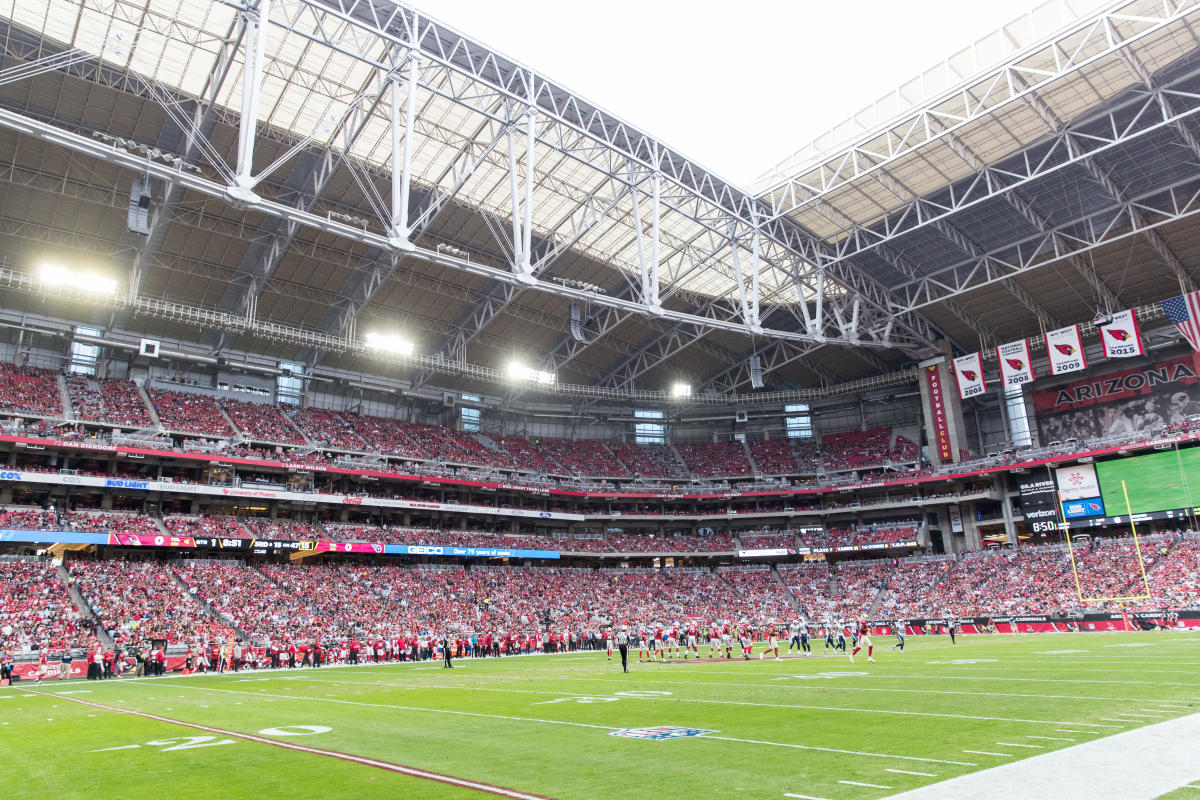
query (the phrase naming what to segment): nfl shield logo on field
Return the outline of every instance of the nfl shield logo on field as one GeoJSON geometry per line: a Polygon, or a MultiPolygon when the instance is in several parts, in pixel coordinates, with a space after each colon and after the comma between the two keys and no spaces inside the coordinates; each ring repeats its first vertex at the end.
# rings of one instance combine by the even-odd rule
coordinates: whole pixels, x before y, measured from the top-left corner
{"type": "Polygon", "coordinates": [[[670,726],[649,727],[621,730],[609,734],[613,736],[659,741],[669,739],[700,736],[709,733],[714,733],[718,731],[670,726]]]}

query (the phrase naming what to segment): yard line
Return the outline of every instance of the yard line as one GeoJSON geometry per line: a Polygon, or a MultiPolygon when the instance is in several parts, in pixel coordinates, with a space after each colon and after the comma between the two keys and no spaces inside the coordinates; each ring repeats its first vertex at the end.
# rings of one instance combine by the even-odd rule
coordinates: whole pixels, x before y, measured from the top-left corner
{"type": "Polygon", "coordinates": [[[892,789],[892,786],[883,785],[879,785],[868,783],[844,780],[837,780],[838,783],[847,785],[881,789],[892,789]]]}
{"type": "Polygon", "coordinates": [[[1028,735],[1028,738],[1033,738],[1041,740],[1066,741],[1076,741],[1076,739],[1068,737],[1054,737],[1034,735],[1028,735]]]}
{"type": "Polygon", "coordinates": [[[1012,754],[1003,753],[999,753],[987,751],[970,750],[964,749],[963,752],[967,753],[989,755],[994,756],[1007,757],[1011,757],[1012,754]]]}
{"type": "MultiPolygon", "coordinates": [[[[517,800],[551,800],[545,796],[533,794],[480,782],[406,766],[390,762],[282,741],[261,736],[223,729],[93,702],[72,697],[67,699],[72,702],[117,713],[126,714],[174,725],[241,739],[303,753],[327,756],[418,778],[440,782],[517,800]]],[[[29,689],[20,689],[31,694],[43,694],[29,689]]]]}
{"type": "Polygon", "coordinates": [[[1093,733],[1090,731],[1084,731],[1069,729],[1054,729],[1058,732],[1082,733],[1093,733]]]}
{"type": "MultiPolygon", "coordinates": [[[[618,727],[566,721],[443,709],[382,704],[309,696],[291,696],[223,689],[211,687],[184,687],[204,691],[211,691],[258,697],[270,696],[274,698],[298,701],[323,702],[347,705],[474,717],[549,724],[615,731],[623,729],[618,727]]],[[[818,746],[706,735],[699,740],[723,740],[797,749],[932,763],[944,763],[967,766],[977,766],[971,763],[921,757],[838,749],[818,746]]],[[[73,702],[87,702],[72,698],[73,702]]]]}
{"type": "Polygon", "coordinates": [[[1115,712],[1120,716],[1147,718],[1155,719],[1157,715],[1168,713],[1169,712],[1156,712],[1153,714],[1144,714],[1124,712],[1115,712]]]}
{"type": "Polygon", "coordinates": [[[997,741],[996,744],[1003,746],[1012,746],[1025,748],[1040,749],[1044,749],[1044,746],[1040,745],[1024,744],[997,741]]]}
{"type": "MultiPolygon", "coordinates": [[[[1129,684],[1156,686],[1176,686],[1200,688],[1200,683],[1192,682],[1174,682],[1125,680],[1061,679],[1034,677],[1026,678],[992,675],[933,675],[876,673],[869,676],[861,676],[865,679],[876,680],[911,679],[926,681],[948,680],[1001,681],[1005,682],[1044,683],[1129,684]]],[[[744,674],[744,672],[735,672],[728,670],[704,670],[698,668],[690,671],[699,672],[717,672],[723,674],[744,674]]],[[[1020,671],[1042,672],[1035,668],[1020,671]]],[[[1124,670],[1113,670],[1117,672],[1124,672],[1124,670]]]]}
{"type": "Polygon", "coordinates": [[[929,777],[937,777],[937,774],[919,772],[895,769],[889,768],[885,768],[885,771],[893,773],[929,777]]]}
{"type": "MultiPolygon", "coordinates": [[[[675,702],[789,709],[849,712],[959,719],[970,719],[988,721],[998,721],[1053,725],[1062,724],[1081,724],[1097,727],[1118,727],[1099,723],[1071,722],[944,713],[844,707],[832,707],[794,704],[780,704],[707,699],[673,697],[628,697],[633,700],[658,700],[675,702]]],[[[463,685],[447,685],[424,684],[418,687],[407,686],[403,688],[444,689],[458,691],[484,691],[514,693],[550,694],[561,696],[588,697],[592,694],[563,691],[557,692],[541,690],[501,689],[487,687],[474,687],[463,685]]],[[[260,695],[263,693],[247,692],[252,695],[260,695]]],[[[364,685],[358,682],[350,685],[364,685]]]]}
{"type": "Polygon", "coordinates": [[[784,793],[783,797],[794,798],[801,800],[828,800],[827,798],[823,798],[812,796],[793,793],[784,793]]]}
{"type": "Polygon", "coordinates": [[[960,766],[979,766],[973,763],[921,757],[886,754],[813,746],[730,737],[711,735],[705,735],[699,738],[709,740],[719,740],[809,750],[854,755],[931,763],[939,763],[960,766]]]}
{"type": "Polygon", "coordinates": [[[137,749],[141,747],[141,745],[134,744],[132,745],[121,746],[105,748],[94,750],[88,752],[103,752],[123,750],[130,749],[137,749]]]}

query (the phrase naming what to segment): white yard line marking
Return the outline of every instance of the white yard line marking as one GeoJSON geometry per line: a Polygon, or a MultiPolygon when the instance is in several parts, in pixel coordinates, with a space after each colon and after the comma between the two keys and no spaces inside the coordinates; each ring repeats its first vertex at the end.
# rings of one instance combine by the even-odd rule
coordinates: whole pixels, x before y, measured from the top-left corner
{"type": "Polygon", "coordinates": [[[1083,731],[1071,729],[1054,729],[1058,732],[1082,733],[1095,733],[1092,731],[1083,731]]]}
{"type": "Polygon", "coordinates": [[[1195,757],[1195,742],[1200,739],[1200,713],[1152,723],[1106,737],[1056,749],[898,794],[892,800],[942,800],[946,798],[1053,797],[1059,800],[1081,800],[1098,797],[1119,797],[1125,800],[1151,800],[1189,783],[1196,783],[1200,773],[1200,764],[1195,757]],[[1155,764],[1153,769],[1115,769],[1116,762],[1123,764],[1155,764]]]}
{"type": "MultiPolygon", "coordinates": [[[[212,687],[188,686],[183,688],[228,693],[256,697],[273,697],[279,699],[298,701],[321,702],[357,706],[473,717],[499,719],[522,722],[529,722],[614,731],[623,729],[618,727],[556,720],[453,710],[371,703],[338,699],[308,696],[269,695],[265,693],[223,689],[212,687]]],[[[969,766],[977,766],[968,762],[947,761],[939,759],[839,749],[807,745],[706,735],[696,740],[723,740],[788,748],[881,758],[969,766]]],[[[77,700],[73,702],[87,702],[77,700]]]]}
{"type": "Polygon", "coordinates": [[[707,735],[698,738],[709,740],[720,740],[808,750],[893,759],[931,763],[940,763],[961,766],[978,766],[970,762],[962,762],[912,756],[893,755],[841,749],[783,743],[723,736],[707,735]]]}
{"type": "Polygon", "coordinates": [[[885,771],[893,773],[910,775],[928,777],[937,777],[937,774],[928,773],[911,771],[888,768],[885,768],[885,771]]]}
{"type": "Polygon", "coordinates": [[[1076,739],[1068,737],[1055,737],[1035,735],[1028,735],[1028,738],[1032,738],[1042,740],[1065,741],[1076,741],[1076,739]]]}
{"type": "Polygon", "coordinates": [[[963,752],[967,753],[988,755],[993,756],[1007,757],[1011,757],[1013,754],[1003,753],[999,753],[987,751],[971,750],[964,749],[963,752]]]}
{"type": "Polygon", "coordinates": [[[796,798],[798,800],[828,800],[827,798],[823,798],[812,796],[800,794],[792,793],[784,793],[784,797],[792,798],[796,798]]]}
{"type": "Polygon", "coordinates": [[[1155,712],[1151,714],[1123,712],[1117,712],[1118,716],[1149,718],[1153,719],[1160,715],[1168,713],[1169,712],[1155,712]]]}
{"type": "Polygon", "coordinates": [[[94,750],[88,752],[103,752],[123,750],[132,749],[137,749],[141,747],[141,745],[133,744],[135,745],[130,745],[114,747],[105,748],[94,750]]]}
{"type": "Polygon", "coordinates": [[[1040,745],[1024,744],[997,741],[996,744],[1003,746],[1010,746],[1026,748],[1039,749],[1044,749],[1045,746],[1040,745]]]}
{"type": "MultiPolygon", "coordinates": [[[[81,699],[69,698],[73,702],[117,713],[126,714],[165,723],[223,735],[303,753],[327,756],[418,778],[436,781],[474,790],[521,800],[548,800],[545,796],[528,793],[475,781],[437,773],[380,760],[311,747],[250,734],[222,729],[173,719],[143,712],[104,705],[81,699]]],[[[39,694],[28,689],[21,690],[35,694],[39,694]]]]}
{"type": "Polygon", "coordinates": [[[880,785],[868,783],[844,780],[838,780],[837,782],[841,784],[871,788],[882,789],[892,789],[893,787],[885,785],[880,785]]]}
{"type": "MultiPolygon", "coordinates": [[[[1098,727],[1118,727],[1096,723],[1055,721],[943,713],[843,707],[832,707],[794,704],[779,704],[671,697],[670,701],[693,703],[788,709],[852,712],[959,719],[1014,722],[1055,725],[1060,724],[1080,724],[1098,727]]],[[[562,691],[503,689],[462,685],[447,685],[425,684],[415,687],[409,684],[397,688],[444,689],[459,691],[478,691],[543,694],[589,697],[594,695],[562,691]]],[[[654,681],[654,685],[690,685],[685,682],[673,681],[654,681]]],[[[348,685],[363,686],[364,682],[335,682],[348,685]]],[[[656,697],[630,698],[632,699],[663,700],[668,698],[656,697]]],[[[390,685],[375,682],[371,685],[390,685]]],[[[316,681],[327,683],[336,683],[332,681],[316,681]]],[[[1115,720],[1122,723],[1126,720],[1115,720]]]]}

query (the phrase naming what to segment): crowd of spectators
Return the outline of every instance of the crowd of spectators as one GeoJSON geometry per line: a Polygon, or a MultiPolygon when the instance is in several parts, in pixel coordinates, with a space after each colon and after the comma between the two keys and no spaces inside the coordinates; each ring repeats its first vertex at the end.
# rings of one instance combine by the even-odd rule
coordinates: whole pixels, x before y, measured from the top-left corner
{"type": "Polygon", "coordinates": [[[749,442],[750,451],[760,475],[790,475],[799,473],[800,469],[793,450],[791,440],[778,438],[756,439],[749,442]]]}
{"type": "Polygon", "coordinates": [[[787,590],[768,566],[760,567],[729,567],[720,569],[719,575],[734,588],[753,609],[755,618],[776,621],[790,620],[797,616],[787,590]]]}
{"type": "Polygon", "coordinates": [[[498,438],[497,442],[512,458],[514,467],[523,470],[542,472],[551,470],[552,466],[543,456],[542,451],[524,438],[517,436],[504,436],[498,438]]]}
{"type": "Polygon", "coordinates": [[[245,526],[238,520],[232,517],[212,515],[168,515],[163,518],[164,525],[172,535],[208,538],[215,537],[239,539],[253,538],[245,526]]]}
{"type": "Polygon", "coordinates": [[[230,438],[233,433],[215,398],[201,394],[153,388],[147,390],[161,424],[168,430],[221,438],[230,438]]]}
{"type": "Polygon", "coordinates": [[[797,544],[796,534],[791,531],[743,531],[738,534],[738,539],[741,544],[742,549],[762,549],[785,548],[795,548],[797,544]]]}
{"type": "Polygon", "coordinates": [[[50,563],[27,560],[0,560],[0,652],[17,652],[44,648],[54,650],[69,647],[88,647],[96,641],[88,620],[75,607],[66,585],[50,563]]]}
{"type": "Polygon", "coordinates": [[[147,428],[153,425],[149,410],[135,383],[131,380],[118,378],[96,379],[68,372],[66,380],[74,417],[78,419],[103,423],[126,428],[147,428]]]}
{"type": "Polygon", "coordinates": [[[157,535],[162,532],[152,518],[134,513],[73,511],[63,513],[59,520],[65,527],[78,531],[98,532],[119,534],[123,533],[157,535]]]}
{"type": "Polygon", "coordinates": [[[369,446],[360,435],[360,419],[355,415],[310,407],[295,411],[290,418],[312,442],[333,449],[361,452],[369,452],[376,451],[381,448],[369,446]]]}
{"type": "Polygon", "coordinates": [[[56,371],[29,366],[19,367],[9,362],[0,362],[0,410],[54,417],[61,416],[63,412],[62,401],[58,385],[56,371]]]}
{"type": "Polygon", "coordinates": [[[722,478],[751,476],[752,472],[745,445],[739,441],[724,441],[687,444],[680,444],[675,447],[690,471],[696,476],[702,478],[722,478]]]}
{"type": "Polygon", "coordinates": [[[150,647],[153,640],[164,640],[169,644],[224,640],[230,631],[225,625],[211,618],[205,609],[183,590],[162,564],[154,562],[72,561],[69,568],[70,577],[95,616],[116,644],[123,647],[150,647]]]}
{"type": "Polygon", "coordinates": [[[43,530],[59,530],[63,527],[55,511],[20,508],[11,509],[0,507],[0,529],[43,530]]]}
{"type": "Polygon", "coordinates": [[[302,445],[307,444],[298,430],[277,406],[267,403],[258,403],[240,400],[223,399],[221,406],[237,428],[249,440],[294,445],[302,445]]]}
{"type": "Polygon", "coordinates": [[[658,444],[642,444],[614,441],[609,446],[616,458],[625,465],[631,475],[638,478],[669,480],[687,480],[689,476],[686,470],[672,452],[670,446],[658,444]]]}
{"type": "Polygon", "coordinates": [[[821,456],[824,468],[831,471],[847,469],[858,469],[878,465],[890,459],[891,427],[877,427],[861,431],[851,431],[827,434],[821,437],[821,456]]]}
{"type": "Polygon", "coordinates": [[[603,441],[583,440],[574,441],[563,439],[544,438],[536,441],[535,445],[543,455],[546,460],[559,466],[559,472],[570,475],[583,476],[628,476],[629,472],[616,458],[603,441]]]}
{"type": "Polygon", "coordinates": [[[1152,600],[1139,602],[1139,607],[1150,609],[1165,606],[1177,608],[1200,608],[1200,539],[1183,539],[1172,546],[1164,545],[1155,557],[1155,562],[1147,574],[1152,600]]]}

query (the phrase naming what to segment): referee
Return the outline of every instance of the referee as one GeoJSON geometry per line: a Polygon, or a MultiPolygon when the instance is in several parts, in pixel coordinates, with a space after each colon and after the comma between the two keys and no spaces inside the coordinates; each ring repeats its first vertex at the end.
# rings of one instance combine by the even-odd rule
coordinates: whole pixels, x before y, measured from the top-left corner
{"type": "Polygon", "coordinates": [[[623,672],[628,673],[628,652],[630,643],[630,639],[627,626],[621,626],[614,638],[620,654],[623,672]]]}
{"type": "Polygon", "coordinates": [[[447,633],[444,633],[441,641],[443,656],[443,668],[453,668],[451,661],[451,642],[447,633]]]}

